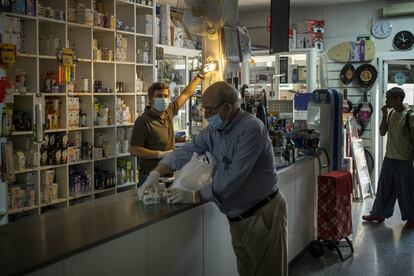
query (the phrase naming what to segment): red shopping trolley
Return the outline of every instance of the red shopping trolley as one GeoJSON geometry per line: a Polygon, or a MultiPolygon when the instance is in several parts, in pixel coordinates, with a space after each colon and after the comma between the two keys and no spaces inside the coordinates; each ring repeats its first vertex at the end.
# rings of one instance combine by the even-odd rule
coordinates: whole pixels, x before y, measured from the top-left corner
{"type": "Polygon", "coordinates": [[[351,204],[352,182],[352,175],[346,171],[332,171],[318,176],[318,212],[317,217],[318,239],[309,245],[309,251],[314,257],[323,257],[324,251],[323,245],[329,248],[335,248],[339,256],[342,261],[352,256],[354,251],[352,243],[348,237],[352,232],[352,219],[351,204]],[[342,253],[339,246],[341,240],[345,239],[350,249],[351,253],[345,256],[342,253]]]}

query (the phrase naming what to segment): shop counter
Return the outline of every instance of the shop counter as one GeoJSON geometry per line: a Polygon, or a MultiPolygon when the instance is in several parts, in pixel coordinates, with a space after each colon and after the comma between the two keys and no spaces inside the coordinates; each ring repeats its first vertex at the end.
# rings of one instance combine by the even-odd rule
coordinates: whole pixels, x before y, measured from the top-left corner
{"type": "MultiPolygon", "coordinates": [[[[139,202],[134,191],[129,191],[56,211],[52,213],[36,216],[0,227],[0,247],[1,275],[29,274],[34,275],[230,275],[237,275],[236,260],[232,249],[228,223],[226,217],[222,215],[213,203],[197,205],[169,205],[162,203],[158,205],[146,206],[139,202]]],[[[293,259],[313,239],[314,177],[314,160],[300,162],[279,170],[279,186],[287,201],[288,207],[288,218],[289,260],[293,259]]]]}

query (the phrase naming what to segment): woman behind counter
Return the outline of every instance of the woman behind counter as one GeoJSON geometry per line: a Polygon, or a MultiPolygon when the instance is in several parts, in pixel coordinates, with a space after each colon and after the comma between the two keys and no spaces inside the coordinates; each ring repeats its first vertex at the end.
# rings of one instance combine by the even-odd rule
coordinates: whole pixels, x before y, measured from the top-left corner
{"type": "Polygon", "coordinates": [[[169,89],[166,84],[159,82],[153,83],[148,90],[149,106],[142,115],[137,118],[134,125],[131,139],[130,150],[132,156],[136,156],[139,160],[140,184],[142,184],[151,170],[155,167],[162,158],[170,153],[175,147],[174,137],[173,118],[189,98],[194,94],[197,87],[208,71],[216,70],[210,64],[202,65],[202,71],[198,74],[175,100],[171,102],[169,89]]]}

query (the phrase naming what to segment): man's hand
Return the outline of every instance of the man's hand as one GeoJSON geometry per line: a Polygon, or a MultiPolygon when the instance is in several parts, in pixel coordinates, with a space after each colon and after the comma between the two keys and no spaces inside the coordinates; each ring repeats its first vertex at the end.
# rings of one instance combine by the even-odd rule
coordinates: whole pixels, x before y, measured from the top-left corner
{"type": "Polygon", "coordinates": [[[181,189],[171,189],[169,190],[171,194],[169,198],[170,202],[174,204],[179,203],[189,204],[192,203],[196,203],[195,194],[195,192],[186,191],[181,189]]]}
{"type": "Polygon", "coordinates": [[[151,171],[148,176],[145,182],[139,187],[138,192],[139,199],[142,200],[143,195],[146,190],[151,187],[158,191],[158,186],[160,175],[161,174],[157,171],[151,171]]]}

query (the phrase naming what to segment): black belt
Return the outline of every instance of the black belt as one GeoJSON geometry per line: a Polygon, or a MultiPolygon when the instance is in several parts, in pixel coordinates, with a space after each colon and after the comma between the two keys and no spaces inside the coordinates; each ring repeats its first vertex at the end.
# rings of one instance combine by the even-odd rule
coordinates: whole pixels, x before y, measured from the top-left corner
{"type": "Polygon", "coordinates": [[[275,192],[267,196],[262,200],[246,211],[242,214],[238,216],[234,217],[227,217],[230,222],[235,222],[243,220],[253,215],[254,215],[255,212],[268,203],[278,194],[278,191],[275,192]]]}

